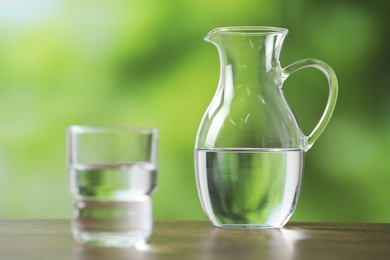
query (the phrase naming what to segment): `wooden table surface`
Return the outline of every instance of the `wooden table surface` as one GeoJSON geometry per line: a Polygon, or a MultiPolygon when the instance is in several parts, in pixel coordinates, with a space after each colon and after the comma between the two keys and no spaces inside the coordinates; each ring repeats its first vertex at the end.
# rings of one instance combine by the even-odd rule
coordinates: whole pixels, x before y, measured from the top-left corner
{"type": "Polygon", "coordinates": [[[32,259],[42,260],[47,259],[170,259],[239,259],[284,259],[288,260],[297,259],[332,259],[390,259],[390,224],[355,224],[333,223],[290,223],[283,229],[249,230],[237,230],[216,228],[206,221],[155,221],[152,239],[148,243],[134,247],[116,249],[80,245],[74,242],[70,233],[70,220],[16,220],[2,219],[0,223],[0,259],[11,259],[15,260],[32,259]]]}

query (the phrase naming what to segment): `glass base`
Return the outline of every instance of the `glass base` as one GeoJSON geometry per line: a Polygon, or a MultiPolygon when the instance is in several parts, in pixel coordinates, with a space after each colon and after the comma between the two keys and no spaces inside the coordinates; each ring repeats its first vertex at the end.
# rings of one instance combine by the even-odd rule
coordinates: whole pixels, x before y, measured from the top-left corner
{"type": "Polygon", "coordinates": [[[138,243],[144,242],[151,236],[151,232],[122,233],[96,232],[86,232],[78,230],[73,230],[73,238],[78,242],[83,244],[90,245],[110,247],[126,247],[134,245],[138,243]]]}
{"type": "Polygon", "coordinates": [[[142,198],[142,199],[130,201],[76,201],[74,207],[74,213],[72,221],[72,231],[74,239],[80,243],[99,246],[123,247],[133,245],[139,242],[144,242],[152,235],[152,206],[150,198],[142,198]]]}

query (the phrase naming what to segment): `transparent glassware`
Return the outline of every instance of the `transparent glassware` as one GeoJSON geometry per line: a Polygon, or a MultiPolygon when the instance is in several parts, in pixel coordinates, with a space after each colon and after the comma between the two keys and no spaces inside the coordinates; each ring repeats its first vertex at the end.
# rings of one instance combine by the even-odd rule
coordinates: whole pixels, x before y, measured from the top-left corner
{"type": "Polygon", "coordinates": [[[68,130],[68,167],[69,189],[74,199],[72,226],[72,233],[75,240],[81,243],[102,246],[112,246],[116,247],[127,246],[146,241],[151,235],[153,222],[152,213],[152,197],[157,185],[157,154],[158,130],[153,128],[72,126],[68,130]]]}
{"type": "Polygon", "coordinates": [[[215,226],[235,228],[264,228],[281,227],[286,224],[294,211],[300,191],[303,169],[304,153],[308,151],[323,131],[330,119],[335,107],[338,89],[337,77],[331,67],[322,61],[314,59],[302,59],[282,69],[279,59],[281,48],[288,30],[283,28],[267,27],[227,27],[214,29],[204,39],[215,45],[219,53],[221,66],[219,83],[215,94],[204,115],[198,130],[195,147],[195,169],[198,193],[204,212],[215,226]],[[293,113],[289,107],[283,93],[283,82],[293,73],[305,67],[313,67],[323,72],[329,83],[329,95],[324,113],[313,131],[307,136],[302,132],[293,113]]]}

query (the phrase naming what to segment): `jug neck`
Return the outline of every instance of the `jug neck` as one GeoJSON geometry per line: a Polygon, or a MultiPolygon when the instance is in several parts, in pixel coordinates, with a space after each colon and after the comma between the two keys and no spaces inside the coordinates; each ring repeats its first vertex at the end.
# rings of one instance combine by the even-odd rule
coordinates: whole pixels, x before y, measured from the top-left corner
{"type": "Polygon", "coordinates": [[[221,63],[222,72],[228,69],[233,73],[233,75],[249,76],[256,80],[264,76],[262,74],[272,73],[280,68],[279,57],[282,44],[284,39],[288,32],[287,29],[272,27],[226,27],[224,28],[218,28],[213,30],[205,37],[205,41],[212,43],[217,47],[219,52],[221,63]]]}

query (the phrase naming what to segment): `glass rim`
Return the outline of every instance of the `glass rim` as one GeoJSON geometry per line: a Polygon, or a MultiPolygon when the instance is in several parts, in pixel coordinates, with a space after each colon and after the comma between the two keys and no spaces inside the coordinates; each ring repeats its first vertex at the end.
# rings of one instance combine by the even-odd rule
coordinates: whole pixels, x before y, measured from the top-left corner
{"type": "Polygon", "coordinates": [[[154,134],[152,135],[158,134],[158,128],[156,127],[151,127],[129,126],[101,126],[81,125],[72,125],[67,127],[67,131],[71,133],[79,134],[82,133],[99,133],[120,132],[135,132],[147,134],[154,134]]]}

